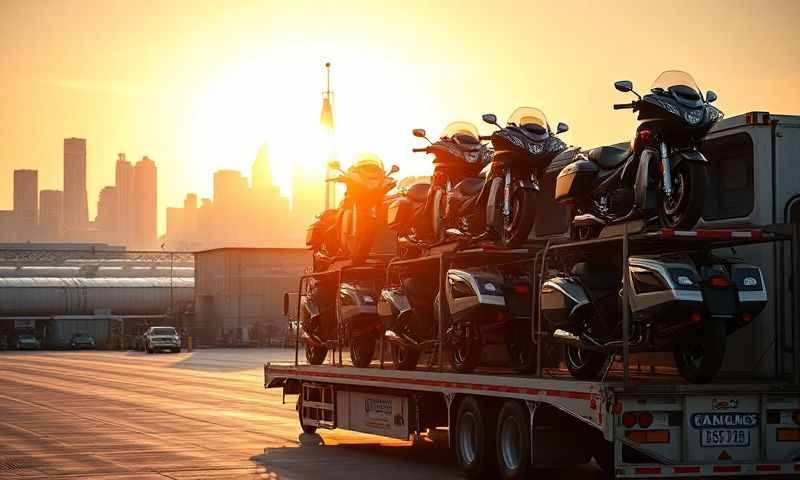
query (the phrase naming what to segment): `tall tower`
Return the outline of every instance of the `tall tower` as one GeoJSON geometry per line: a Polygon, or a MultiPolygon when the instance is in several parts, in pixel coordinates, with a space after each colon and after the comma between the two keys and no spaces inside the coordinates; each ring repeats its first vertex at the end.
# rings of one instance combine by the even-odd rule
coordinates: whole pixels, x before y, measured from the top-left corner
{"type": "Polygon", "coordinates": [[[84,229],[88,224],[88,211],[86,181],[86,140],[79,138],[68,138],[64,140],[63,163],[63,177],[64,225],[67,230],[84,229]]]}
{"type": "Polygon", "coordinates": [[[49,242],[55,242],[60,240],[63,234],[63,195],[61,191],[57,190],[41,190],[39,196],[39,207],[40,211],[39,216],[40,233],[42,241],[49,242]]]}
{"type": "Polygon", "coordinates": [[[113,243],[117,241],[119,229],[118,225],[119,219],[118,215],[119,209],[119,199],[117,187],[111,186],[106,186],[100,192],[97,207],[97,212],[95,221],[95,225],[100,231],[104,242],[113,243]]]}
{"type": "Polygon", "coordinates": [[[124,153],[119,153],[115,169],[115,183],[117,195],[118,220],[117,221],[117,240],[123,244],[128,245],[132,245],[134,234],[134,220],[136,205],[134,193],[134,168],[131,162],[127,161],[124,153]]]}
{"type": "Polygon", "coordinates": [[[259,149],[255,160],[251,167],[252,189],[258,192],[265,192],[270,191],[273,186],[272,173],[269,161],[268,148],[265,142],[259,149]]]}
{"type": "Polygon", "coordinates": [[[157,169],[155,163],[145,155],[134,167],[134,233],[133,240],[134,248],[147,250],[157,248],[157,169]]]}
{"type": "Polygon", "coordinates": [[[323,93],[323,100],[320,118],[320,123],[323,129],[325,152],[326,157],[325,160],[326,164],[325,168],[326,173],[325,194],[325,209],[332,208],[335,204],[335,185],[327,180],[330,176],[330,170],[327,166],[327,164],[336,160],[334,138],[335,128],[335,124],[332,104],[333,94],[330,83],[330,62],[325,62],[326,74],[326,89],[323,93]]]}
{"type": "Polygon", "coordinates": [[[17,236],[20,241],[30,241],[34,240],[37,227],[38,207],[38,171],[34,170],[14,170],[13,175],[14,190],[13,193],[13,207],[17,236]]]}

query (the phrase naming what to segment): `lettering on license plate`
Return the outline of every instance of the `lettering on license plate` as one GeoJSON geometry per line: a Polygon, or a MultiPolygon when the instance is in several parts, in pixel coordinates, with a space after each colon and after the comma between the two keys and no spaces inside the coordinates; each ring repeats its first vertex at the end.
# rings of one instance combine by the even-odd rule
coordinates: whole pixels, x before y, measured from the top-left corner
{"type": "Polygon", "coordinates": [[[742,446],[749,446],[750,442],[750,431],[746,429],[705,429],[700,431],[701,439],[701,447],[742,446]]]}

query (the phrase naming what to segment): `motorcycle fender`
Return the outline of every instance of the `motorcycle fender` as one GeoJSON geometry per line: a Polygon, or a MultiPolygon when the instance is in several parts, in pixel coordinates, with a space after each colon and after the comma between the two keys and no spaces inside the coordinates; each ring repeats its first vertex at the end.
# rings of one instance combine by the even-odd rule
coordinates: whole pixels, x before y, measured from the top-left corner
{"type": "Polygon", "coordinates": [[[646,208],[647,202],[647,192],[649,184],[648,180],[650,171],[651,165],[656,165],[658,161],[658,153],[654,150],[650,149],[646,149],[641,153],[638,165],[634,187],[634,196],[635,206],[640,209],[646,208]]]}
{"type": "Polygon", "coordinates": [[[487,202],[487,213],[486,226],[494,226],[499,219],[497,217],[502,211],[502,193],[504,186],[502,177],[493,177],[491,180],[487,202]],[[499,200],[500,204],[497,203],[499,200]]]}
{"type": "Polygon", "coordinates": [[[577,326],[580,313],[583,309],[591,306],[591,302],[581,285],[569,277],[555,277],[543,283],[540,293],[540,302],[542,314],[552,330],[559,329],[574,331],[577,326]]]}
{"type": "Polygon", "coordinates": [[[677,166],[684,161],[687,161],[699,163],[708,163],[707,158],[703,154],[703,153],[697,150],[692,149],[690,150],[684,150],[673,153],[670,159],[671,166],[673,170],[677,166]]]}

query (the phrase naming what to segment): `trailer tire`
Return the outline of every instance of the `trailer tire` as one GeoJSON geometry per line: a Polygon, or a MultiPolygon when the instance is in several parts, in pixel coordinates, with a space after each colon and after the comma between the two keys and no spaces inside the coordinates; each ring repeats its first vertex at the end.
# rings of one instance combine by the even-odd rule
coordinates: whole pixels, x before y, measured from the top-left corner
{"type": "Polygon", "coordinates": [[[692,383],[700,384],[710,382],[720,370],[724,358],[727,334],[725,322],[708,318],[704,320],[702,325],[687,331],[676,340],[674,352],[675,363],[682,377],[692,383]]]}
{"type": "Polygon", "coordinates": [[[314,346],[307,344],[305,346],[305,355],[307,360],[309,364],[314,365],[319,365],[323,363],[327,355],[327,348],[314,346]]]}
{"type": "Polygon", "coordinates": [[[354,366],[360,368],[365,368],[369,366],[372,360],[375,348],[375,338],[369,334],[368,336],[359,338],[357,337],[351,337],[350,350],[351,361],[354,366]]]}
{"type": "Polygon", "coordinates": [[[392,361],[394,368],[401,370],[412,370],[416,368],[420,355],[420,351],[414,348],[406,347],[399,345],[392,345],[391,349],[392,361]]]}
{"type": "Polygon", "coordinates": [[[502,479],[513,480],[527,478],[531,470],[531,434],[529,416],[526,406],[522,402],[515,400],[507,400],[502,406],[498,415],[496,433],[496,453],[499,473],[502,479]]]}
{"type": "MultiPolygon", "coordinates": [[[[300,398],[298,401],[298,418],[302,431],[306,434],[312,435],[316,433],[317,427],[315,426],[307,425],[303,424],[302,417],[302,401],[300,398]]],[[[302,399],[302,392],[301,397],[302,399]]]]}
{"type": "Polygon", "coordinates": [[[455,428],[455,450],[457,462],[463,474],[469,479],[480,479],[489,478],[495,475],[495,464],[496,460],[494,431],[496,423],[496,417],[492,405],[473,396],[466,396],[459,404],[455,428]]]}

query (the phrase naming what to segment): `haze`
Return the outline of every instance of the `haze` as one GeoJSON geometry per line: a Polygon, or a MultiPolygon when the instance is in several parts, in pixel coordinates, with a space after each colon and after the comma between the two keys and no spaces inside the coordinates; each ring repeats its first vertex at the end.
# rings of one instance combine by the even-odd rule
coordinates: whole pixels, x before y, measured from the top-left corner
{"type": "Polygon", "coordinates": [[[5,0],[0,3],[0,132],[0,209],[11,209],[13,168],[39,169],[39,189],[62,188],[62,140],[67,137],[87,138],[89,213],[94,218],[98,190],[112,181],[118,151],[135,160],[147,154],[159,167],[159,233],[164,233],[165,207],[181,205],[187,191],[209,197],[213,171],[234,168],[247,174],[262,141],[269,143],[276,184],[289,194],[291,165],[301,171],[321,168],[323,158],[308,145],[319,120],[325,60],[333,63],[338,155],[344,165],[358,152],[371,151],[401,167],[401,175],[429,174],[429,159],[409,151],[420,143],[409,132],[421,126],[436,136],[450,121],[467,119],[488,133],[489,127],[478,123],[483,112],[493,112],[503,119],[518,105],[542,107],[553,125],[562,120],[570,125],[567,141],[587,146],[629,140],[636,121],[628,111],[614,112],[610,104],[628,99],[611,87],[614,80],[629,79],[642,91],[665,68],[690,71],[703,89],[714,89],[719,96],[718,106],[729,116],[752,110],[800,114],[800,34],[797,30],[800,1],[669,2],[652,9],[650,3],[548,2],[374,2],[362,1],[265,2],[203,1],[166,2],[5,0]]]}

